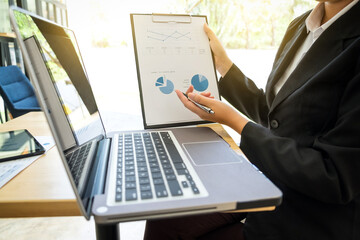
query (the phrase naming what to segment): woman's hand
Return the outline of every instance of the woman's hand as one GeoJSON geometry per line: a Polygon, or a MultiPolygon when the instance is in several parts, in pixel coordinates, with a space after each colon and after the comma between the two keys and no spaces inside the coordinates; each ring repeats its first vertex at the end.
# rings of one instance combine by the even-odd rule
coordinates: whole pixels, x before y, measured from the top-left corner
{"type": "Polygon", "coordinates": [[[177,95],[186,108],[187,108],[194,113],[198,115],[201,119],[209,121],[216,122],[227,125],[232,128],[240,134],[241,134],[243,127],[247,124],[248,120],[244,118],[241,114],[228,105],[220,101],[213,98],[210,93],[205,93],[197,94],[193,93],[193,88],[194,87],[190,86],[186,93],[187,93],[188,97],[198,103],[210,108],[215,112],[212,114],[208,113],[201,109],[189,100],[183,95],[181,91],[176,90],[177,95]]]}
{"type": "Polygon", "coordinates": [[[233,63],[232,62],[227,55],[226,52],[221,43],[214,33],[207,25],[208,24],[204,24],[204,30],[208,37],[210,42],[210,46],[213,52],[215,60],[215,64],[216,68],[221,75],[223,77],[224,77],[231,67],[233,63]]]}

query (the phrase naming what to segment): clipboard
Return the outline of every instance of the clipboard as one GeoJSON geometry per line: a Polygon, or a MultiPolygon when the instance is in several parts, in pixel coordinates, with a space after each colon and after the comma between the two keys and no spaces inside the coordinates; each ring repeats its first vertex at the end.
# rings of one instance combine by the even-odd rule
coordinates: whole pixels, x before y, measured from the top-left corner
{"type": "Polygon", "coordinates": [[[191,84],[197,93],[206,92],[211,92],[215,99],[220,99],[216,71],[213,56],[210,48],[209,41],[203,29],[203,25],[208,22],[206,16],[202,15],[168,14],[130,14],[135,57],[143,120],[144,129],[193,125],[206,123],[195,114],[185,108],[175,93],[175,89],[185,92],[191,84]]]}
{"type": "Polygon", "coordinates": [[[191,15],[183,14],[158,14],[154,13],[150,16],[152,16],[152,21],[155,23],[172,23],[170,22],[179,23],[186,23],[190,24],[192,23],[192,19],[191,15]]]}

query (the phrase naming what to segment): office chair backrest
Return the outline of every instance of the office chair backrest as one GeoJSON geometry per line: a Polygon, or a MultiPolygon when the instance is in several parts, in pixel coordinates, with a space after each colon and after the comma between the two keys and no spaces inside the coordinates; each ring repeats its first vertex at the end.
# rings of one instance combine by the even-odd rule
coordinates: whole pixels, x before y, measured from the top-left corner
{"type": "Polygon", "coordinates": [[[9,66],[7,67],[0,67],[0,93],[3,99],[6,106],[13,117],[17,117],[31,111],[39,111],[41,110],[35,95],[33,87],[30,82],[27,78],[17,66],[9,66]]]}

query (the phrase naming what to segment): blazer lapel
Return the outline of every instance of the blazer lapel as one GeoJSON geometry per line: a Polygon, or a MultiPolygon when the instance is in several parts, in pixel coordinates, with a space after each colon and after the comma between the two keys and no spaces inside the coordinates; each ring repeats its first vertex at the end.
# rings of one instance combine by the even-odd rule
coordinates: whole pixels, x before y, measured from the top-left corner
{"type": "MultiPolygon", "coordinates": [[[[319,72],[343,51],[343,39],[359,36],[360,32],[358,25],[356,23],[360,22],[360,17],[358,13],[360,9],[360,4],[358,3],[346,14],[341,17],[328,28],[311,47],[295,69],[273,100],[270,107],[270,112],[286,98],[319,72]]],[[[274,81],[268,90],[273,92],[274,81]]],[[[284,70],[283,70],[276,75],[278,79],[280,77],[284,70]]],[[[288,64],[290,60],[285,56],[284,61],[288,64]]],[[[295,55],[291,54],[291,58],[295,55]]]]}
{"type": "Polygon", "coordinates": [[[306,37],[306,30],[305,21],[298,26],[297,30],[294,35],[291,39],[286,45],[280,56],[276,62],[275,63],[269,77],[268,82],[266,86],[267,99],[268,105],[272,105],[271,104],[275,96],[273,90],[274,85],[276,84],[290,63],[298,49],[306,37]]]}

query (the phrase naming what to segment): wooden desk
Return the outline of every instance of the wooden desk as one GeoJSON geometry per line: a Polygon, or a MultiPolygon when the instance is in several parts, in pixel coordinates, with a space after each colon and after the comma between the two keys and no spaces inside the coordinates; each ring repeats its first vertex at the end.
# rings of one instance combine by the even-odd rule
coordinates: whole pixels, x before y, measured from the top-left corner
{"type": "MultiPolygon", "coordinates": [[[[0,217],[30,217],[53,216],[79,216],[80,212],[76,202],[74,194],[58,153],[56,146],[48,151],[44,156],[38,159],[4,186],[0,190],[0,217]]],[[[45,116],[42,112],[32,112],[0,125],[0,131],[20,129],[26,128],[35,136],[47,136],[51,135],[45,116]]]]}
{"type": "MultiPolygon", "coordinates": [[[[0,217],[35,217],[58,216],[76,216],[80,215],[73,191],[67,177],[56,147],[56,146],[47,152],[47,154],[37,160],[26,169],[0,189],[0,217]]],[[[44,115],[42,112],[32,112],[10,121],[4,124],[0,125],[0,131],[20,129],[26,128],[35,136],[47,136],[51,135],[49,128],[44,115]]],[[[227,133],[220,124],[210,124],[202,126],[209,126],[226,140],[234,150],[240,153],[241,151],[233,140],[227,133]]],[[[247,209],[241,211],[265,211],[272,210],[276,207],[266,207],[268,208],[247,209]]]]}

